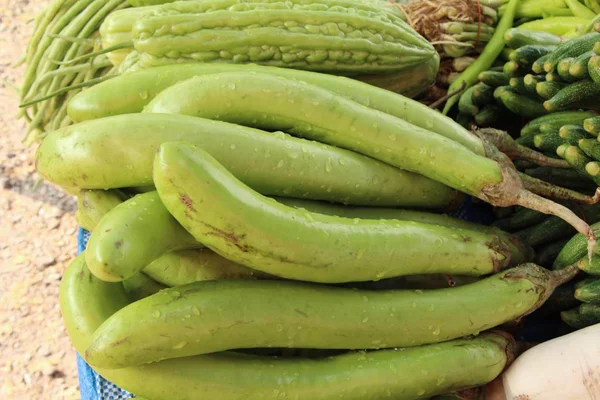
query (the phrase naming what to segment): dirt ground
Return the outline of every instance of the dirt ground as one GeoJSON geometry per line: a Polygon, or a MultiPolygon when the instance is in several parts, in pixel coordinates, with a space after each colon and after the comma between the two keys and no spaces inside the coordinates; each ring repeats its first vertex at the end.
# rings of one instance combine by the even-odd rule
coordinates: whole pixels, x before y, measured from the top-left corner
{"type": "Polygon", "coordinates": [[[16,119],[18,104],[17,88],[24,68],[12,68],[21,55],[32,28],[31,19],[50,1],[0,0],[0,400],[79,399],[75,354],[64,329],[58,304],[58,289],[63,270],[76,253],[75,200],[49,184],[42,183],[35,187],[38,177],[35,171],[34,158],[35,146],[27,147],[21,142],[25,129],[25,121],[16,119]]]}

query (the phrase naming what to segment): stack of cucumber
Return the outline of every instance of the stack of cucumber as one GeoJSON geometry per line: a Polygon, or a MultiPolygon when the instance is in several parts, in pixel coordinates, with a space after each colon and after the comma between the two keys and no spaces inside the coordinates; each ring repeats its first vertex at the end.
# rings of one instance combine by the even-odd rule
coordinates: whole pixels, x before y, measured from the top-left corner
{"type": "Polygon", "coordinates": [[[594,110],[598,108],[597,97],[600,92],[600,85],[592,78],[597,74],[596,57],[593,50],[596,43],[600,46],[600,33],[592,32],[571,40],[565,41],[560,37],[546,32],[536,32],[514,27],[505,33],[507,49],[504,54],[508,61],[502,66],[480,73],[479,78],[480,82],[468,89],[459,99],[459,119],[468,126],[474,122],[480,126],[492,126],[504,116],[529,120],[548,114],[575,109],[594,110]]]}

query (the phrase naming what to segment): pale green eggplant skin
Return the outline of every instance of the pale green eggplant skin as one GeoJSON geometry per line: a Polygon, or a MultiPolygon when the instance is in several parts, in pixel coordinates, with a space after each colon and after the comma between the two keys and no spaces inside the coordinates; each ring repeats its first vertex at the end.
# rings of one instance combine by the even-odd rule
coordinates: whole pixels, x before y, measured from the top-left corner
{"type": "Polygon", "coordinates": [[[143,269],[143,273],[147,275],[157,282],[170,287],[175,287],[195,282],[211,280],[232,279],[263,279],[270,278],[270,276],[261,272],[250,269],[225,258],[208,249],[204,248],[202,249],[194,249],[180,250],[165,254],[151,263],[143,269]]]}
{"type": "Polygon", "coordinates": [[[505,180],[498,162],[483,156],[477,155],[455,141],[409,123],[404,120],[367,107],[314,85],[262,73],[246,72],[232,72],[195,77],[172,86],[159,94],[144,108],[144,113],[157,113],[180,114],[212,119],[269,130],[283,130],[293,135],[318,141],[357,152],[405,170],[420,174],[467,194],[486,199],[487,193],[505,180]]]}
{"type": "MultiPolygon", "coordinates": [[[[406,349],[366,352],[351,352],[340,356],[318,359],[293,359],[253,356],[236,353],[223,353],[166,360],[155,363],[119,369],[94,368],[100,375],[119,386],[139,396],[155,400],[196,400],[200,398],[226,400],[248,400],[313,399],[332,400],[342,398],[352,400],[379,400],[390,398],[401,400],[413,400],[464,388],[483,385],[498,376],[514,356],[515,342],[505,334],[483,333],[476,338],[455,340],[449,342],[406,349]],[[414,374],[414,370],[427,373],[414,374]]],[[[80,255],[66,270],[60,286],[60,307],[68,334],[76,350],[84,356],[93,334],[103,322],[128,304],[129,300],[121,284],[105,282],[98,279],[86,268],[84,255],[80,255]]]]}
{"type": "Polygon", "coordinates": [[[372,207],[359,207],[301,199],[274,197],[276,201],[288,206],[326,215],[331,215],[348,218],[373,219],[393,219],[423,223],[442,226],[450,228],[461,228],[467,230],[474,230],[501,237],[509,245],[511,256],[511,264],[515,265],[532,261],[535,253],[533,249],[522,241],[518,236],[512,235],[494,227],[479,224],[454,217],[444,214],[396,208],[372,207]]]}
{"type": "Polygon", "coordinates": [[[138,273],[132,277],[122,282],[128,297],[133,301],[137,301],[157,293],[161,290],[166,289],[166,286],[154,280],[147,275],[143,273],[138,273]]]}
{"type": "Polygon", "coordinates": [[[460,197],[455,190],[418,174],[407,172],[350,151],[307,140],[295,138],[281,132],[272,133],[227,123],[180,115],[130,114],[83,122],[49,133],[40,144],[36,154],[38,172],[48,180],[64,188],[87,189],[107,189],[151,185],[154,154],[161,143],[168,141],[186,141],[200,146],[221,162],[237,177],[262,194],[323,200],[350,204],[437,209],[453,208],[460,197]]]}
{"type": "Polygon", "coordinates": [[[324,215],[288,207],[258,193],[237,179],[222,165],[202,149],[183,143],[161,144],[154,165],[154,181],[163,204],[188,232],[206,246],[224,257],[253,269],[284,278],[327,283],[378,280],[390,277],[424,273],[443,273],[465,275],[483,275],[492,273],[510,266],[510,250],[500,237],[471,230],[452,228],[409,221],[349,218],[324,215]]]}
{"type": "Polygon", "coordinates": [[[188,232],[171,215],[163,205],[156,191],[137,195],[115,207],[103,216],[89,238],[86,250],[86,262],[91,271],[100,279],[111,282],[118,282],[133,277],[149,264],[164,254],[174,250],[204,247],[188,232]]]}
{"type": "MultiPolygon", "coordinates": [[[[176,83],[198,76],[227,72],[259,72],[312,84],[360,104],[404,120],[412,124],[446,137],[464,146],[479,155],[484,155],[485,151],[481,140],[476,136],[448,117],[411,98],[349,78],[298,70],[254,65],[214,64],[171,64],[129,73],[107,80],[75,95],[68,105],[68,114],[76,122],[123,114],[138,113],[160,93],[176,83]]],[[[381,79],[374,76],[374,80],[381,79]]]]}
{"type": "Polygon", "coordinates": [[[169,289],[127,306],[109,318],[93,335],[92,342],[86,351],[86,358],[92,365],[109,368],[121,368],[168,359],[246,348],[374,349],[415,346],[442,342],[478,333],[518,318],[535,310],[554,290],[555,284],[550,278],[553,274],[533,264],[524,264],[475,283],[453,288],[426,290],[358,290],[299,282],[264,280],[228,280],[200,282],[169,289]]]}
{"type": "Polygon", "coordinates": [[[81,190],[77,196],[77,210],[75,218],[79,226],[89,231],[93,231],[100,220],[105,214],[124,201],[128,197],[118,190],[81,190]]]}

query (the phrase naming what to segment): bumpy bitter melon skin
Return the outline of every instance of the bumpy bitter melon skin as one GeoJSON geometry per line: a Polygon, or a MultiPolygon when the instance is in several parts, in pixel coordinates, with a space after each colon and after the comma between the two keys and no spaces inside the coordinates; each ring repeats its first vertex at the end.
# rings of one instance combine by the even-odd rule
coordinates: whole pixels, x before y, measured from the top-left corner
{"type": "Polygon", "coordinates": [[[351,75],[381,73],[394,73],[420,65],[432,63],[437,66],[438,56],[432,45],[419,35],[404,21],[402,11],[380,2],[368,2],[352,0],[255,0],[248,2],[237,0],[203,0],[171,3],[154,10],[135,24],[133,28],[134,47],[138,52],[158,58],[190,62],[250,63],[351,75]]]}

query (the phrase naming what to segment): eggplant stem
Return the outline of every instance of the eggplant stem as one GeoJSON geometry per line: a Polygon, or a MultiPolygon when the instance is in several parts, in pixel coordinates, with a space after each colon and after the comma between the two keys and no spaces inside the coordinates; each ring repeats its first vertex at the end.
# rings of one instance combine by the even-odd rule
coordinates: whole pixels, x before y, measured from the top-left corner
{"type": "Polygon", "coordinates": [[[520,177],[525,189],[542,196],[546,197],[550,197],[555,199],[573,201],[586,204],[597,204],[600,200],[600,188],[598,188],[593,196],[586,195],[582,193],[555,185],[519,172],[520,177]]]}

